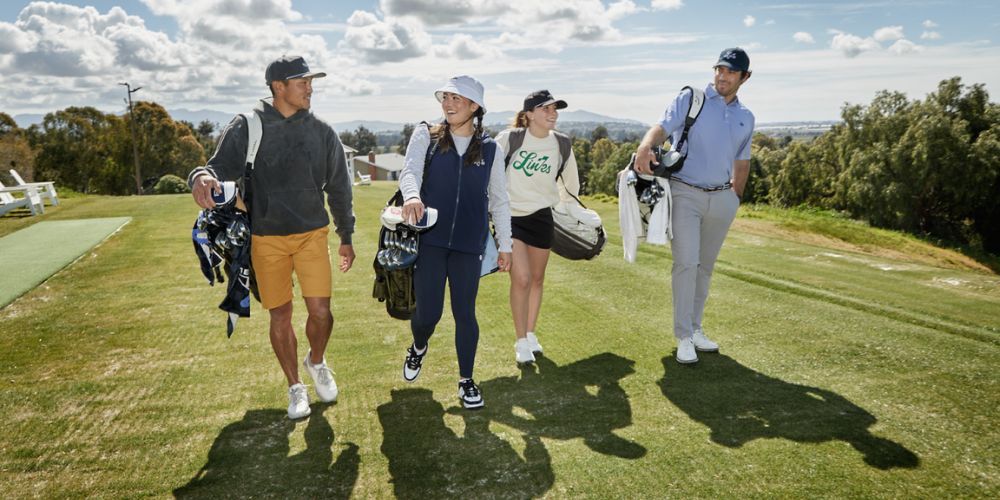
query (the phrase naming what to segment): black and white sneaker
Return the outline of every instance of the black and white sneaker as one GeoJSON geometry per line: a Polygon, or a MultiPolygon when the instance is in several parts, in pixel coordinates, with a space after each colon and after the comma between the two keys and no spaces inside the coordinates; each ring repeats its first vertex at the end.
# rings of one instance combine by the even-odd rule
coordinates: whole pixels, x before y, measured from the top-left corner
{"type": "Polygon", "coordinates": [[[471,378],[459,381],[458,395],[465,409],[478,409],[484,407],[484,402],[479,388],[471,378]]]}
{"type": "Polygon", "coordinates": [[[408,382],[412,382],[419,376],[421,369],[423,357],[426,355],[429,345],[424,348],[423,352],[418,353],[414,345],[411,345],[407,350],[407,355],[403,367],[403,379],[408,382]]]}

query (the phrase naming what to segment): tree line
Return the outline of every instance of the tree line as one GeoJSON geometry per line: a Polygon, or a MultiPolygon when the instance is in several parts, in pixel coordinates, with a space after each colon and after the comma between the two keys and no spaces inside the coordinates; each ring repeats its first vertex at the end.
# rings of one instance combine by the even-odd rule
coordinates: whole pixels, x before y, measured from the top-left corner
{"type": "MultiPolygon", "coordinates": [[[[70,107],[62,110],[46,114],[41,122],[22,130],[9,115],[0,112],[0,163],[5,169],[14,167],[24,176],[38,180],[55,181],[57,185],[83,193],[118,195],[136,194],[130,117],[104,113],[92,107],[70,107]]],[[[202,165],[215,148],[215,125],[205,120],[196,126],[188,122],[173,120],[161,105],[152,102],[138,101],[133,107],[140,174],[145,192],[174,192],[187,186],[177,186],[176,178],[184,178],[194,166],[202,165]],[[156,189],[157,182],[166,177],[174,182],[166,182],[156,189]]]]}
{"type": "MultiPolygon", "coordinates": [[[[897,229],[1000,254],[1000,175],[1000,105],[991,102],[983,84],[967,86],[957,77],[943,81],[924,100],[910,100],[901,92],[880,91],[869,105],[845,105],[841,111],[841,122],[813,140],[801,141],[755,134],[752,147],[751,171],[743,203],[764,203],[784,207],[812,207],[837,211],[877,227],[897,229]]],[[[45,115],[42,123],[21,130],[9,115],[0,112],[0,166],[17,168],[27,176],[52,181],[80,192],[119,195],[134,193],[129,115],[106,114],[90,107],[72,107],[45,115]]],[[[197,125],[172,119],[163,107],[153,102],[137,102],[134,107],[140,167],[148,188],[164,176],[184,178],[193,166],[205,164],[217,141],[214,124],[206,121],[197,125]]],[[[606,128],[598,125],[587,137],[572,137],[583,193],[615,196],[616,177],[637,147],[639,137],[611,138],[606,128]]],[[[397,144],[379,146],[379,137],[366,127],[340,133],[342,141],[364,155],[369,151],[394,149],[403,155],[414,125],[406,125],[397,144]]]]}

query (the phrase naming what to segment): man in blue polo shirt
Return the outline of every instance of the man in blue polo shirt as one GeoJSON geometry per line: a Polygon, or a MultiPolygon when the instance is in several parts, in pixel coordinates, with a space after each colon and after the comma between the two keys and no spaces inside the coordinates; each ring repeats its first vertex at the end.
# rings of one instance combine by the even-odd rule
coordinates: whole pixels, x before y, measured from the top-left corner
{"type": "MultiPolygon", "coordinates": [[[[702,325],[703,314],[715,261],[738,208],[749,171],[751,138],[755,122],[754,115],[737,98],[737,91],[750,77],[749,58],[742,48],[731,48],[723,51],[714,67],[714,81],[705,88],[705,105],[688,135],[688,154],[682,170],[671,176],[672,209],[671,218],[673,234],[671,249],[673,257],[672,278],[674,333],[678,343],[676,358],[681,364],[698,362],[697,351],[718,351],[719,346],[705,335],[702,325]]],[[[684,91],[668,105],[661,122],[648,130],[637,150],[635,164],[638,173],[651,175],[650,162],[656,164],[650,148],[663,143],[669,137],[674,144],[681,136],[691,100],[691,93],[684,91]]]]}

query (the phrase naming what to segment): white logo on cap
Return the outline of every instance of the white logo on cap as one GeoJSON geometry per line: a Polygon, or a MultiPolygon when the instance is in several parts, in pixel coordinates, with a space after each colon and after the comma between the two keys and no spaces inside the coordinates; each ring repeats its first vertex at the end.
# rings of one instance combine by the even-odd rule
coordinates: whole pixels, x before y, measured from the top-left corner
{"type": "Polygon", "coordinates": [[[734,51],[729,51],[722,56],[723,59],[728,59],[726,60],[732,59],[736,59],[737,55],[734,51]]]}

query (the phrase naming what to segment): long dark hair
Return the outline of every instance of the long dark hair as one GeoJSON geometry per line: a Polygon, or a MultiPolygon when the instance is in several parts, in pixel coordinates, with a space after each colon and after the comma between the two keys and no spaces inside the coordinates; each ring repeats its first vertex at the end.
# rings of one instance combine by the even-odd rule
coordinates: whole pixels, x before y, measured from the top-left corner
{"type": "MultiPolygon", "coordinates": [[[[484,135],[482,123],[485,112],[481,106],[473,113],[472,119],[474,120],[474,129],[471,142],[466,152],[464,164],[467,166],[482,162],[482,142],[484,135]]],[[[438,150],[442,152],[447,152],[455,145],[450,134],[450,125],[446,119],[430,129],[431,140],[438,142],[438,150]]]]}

